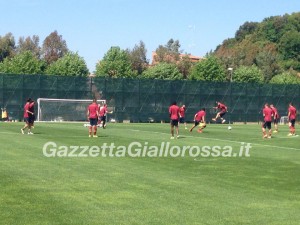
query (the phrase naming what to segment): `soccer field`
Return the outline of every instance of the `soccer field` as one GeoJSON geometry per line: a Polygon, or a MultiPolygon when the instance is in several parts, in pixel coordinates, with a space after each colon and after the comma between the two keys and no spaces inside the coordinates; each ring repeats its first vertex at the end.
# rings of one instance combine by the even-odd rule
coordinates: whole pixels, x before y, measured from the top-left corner
{"type": "Polygon", "coordinates": [[[228,130],[226,125],[210,125],[200,134],[195,130],[191,133],[180,126],[180,139],[170,140],[170,124],[108,124],[107,130],[99,129],[98,138],[88,138],[88,130],[80,123],[37,123],[32,135],[22,135],[20,129],[24,123],[0,123],[0,138],[1,143],[0,158],[0,224],[42,225],[47,224],[110,224],[172,224],[187,225],[198,224],[221,225],[239,225],[243,224],[256,225],[299,225],[300,217],[300,137],[287,137],[288,126],[279,126],[280,132],[273,135],[273,139],[262,139],[261,125],[232,125],[232,130],[228,130]],[[82,158],[79,151],[70,154],[71,146],[86,146],[90,151],[93,147],[94,152],[85,151],[82,158]],[[114,149],[98,155],[93,154],[104,145],[108,146],[115,145],[114,149]],[[130,147],[133,142],[136,149],[123,155],[120,146],[130,147]],[[169,154],[155,156],[155,149],[169,149],[169,154]],[[247,153],[239,149],[244,149],[248,142],[251,147],[247,153]],[[54,142],[57,146],[49,145],[42,150],[47,142],[54,142]],[[184,156],[176,153],[186,148],[184,156]],[[142,154],[138,157],[138,148],[142,148],[142,154]]]}

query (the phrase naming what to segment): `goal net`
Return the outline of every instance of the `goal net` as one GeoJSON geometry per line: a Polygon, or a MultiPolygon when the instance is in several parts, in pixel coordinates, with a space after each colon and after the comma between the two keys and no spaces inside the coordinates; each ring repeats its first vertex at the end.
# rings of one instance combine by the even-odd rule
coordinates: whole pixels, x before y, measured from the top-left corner
{"type": "Polygon", "coordinates": [[[288,117],[289,116],[282,116],[280,119],[280,123],[279,121],[280,125],[284,125],[288,123],[289,122],[288,117]]]}
{"type": "MultiPolygon", "coordinates": [[[[86,114],[88,105],[92,103],[92,100],[69,99],[58,99],[44,98],[40,98],[36,100],[38,105],[37,114],[37,121],[49,121],[53,122],[72,121],[86,121],[87,119],[86,114]]],[[[97,103],[102,105],[106,104],[106,100],[97,100],[97,103]]]]}

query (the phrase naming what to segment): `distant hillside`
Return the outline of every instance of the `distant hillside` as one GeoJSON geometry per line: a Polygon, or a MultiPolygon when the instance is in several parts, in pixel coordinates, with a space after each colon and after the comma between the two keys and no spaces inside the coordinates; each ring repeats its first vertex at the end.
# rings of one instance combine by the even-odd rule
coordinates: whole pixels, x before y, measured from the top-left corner
{"type": "Polygon", "coordinates": [[[290,14],[286,14],[282,16],[273,16],[265,19],[261,22],[246,22],[242,25],[239,28],[236,32],[235,37],[226,40],[215,49],[214,53],[224,64],[226,68],[231,67],[236,68],[240,66],[248,66],[255,65],[259,67],[263,72],[266,80],[270,80],[274,76],[285,71],[290,70],[288,71],[294,70],[300,73],[300,12],[290,14]]]}

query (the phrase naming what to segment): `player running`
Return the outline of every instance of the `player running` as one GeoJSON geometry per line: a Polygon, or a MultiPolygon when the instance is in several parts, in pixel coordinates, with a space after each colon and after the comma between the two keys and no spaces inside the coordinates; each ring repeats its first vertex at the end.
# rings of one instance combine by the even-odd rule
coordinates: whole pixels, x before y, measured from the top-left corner
{"type": "Polygon", "coordinates": [[[206,115],[205,108],[203,108],[195,114],[194,119],[194,124],[192,128],[190,130],[191,133],[193,129],[200,124],[200,127],[197,132],[202,133],[204,128],[206,127],[205,117],[206,115]]]}
{"type": "Polygon", "coordinates": [[[107,108],[107,104],[104,104],[103,106],[99,108],[99,118],[100,122],[99,126],[100,125],[102,124],[102,128],[105,129],[106,127],[106,119],[107,113],[111,113],[109,114],[113,113],[113,111],[109,112],[108,112],[107,108]]]}
{"type": "Polygon", "coordinates": [[[185,105],[182,105],[182,107],[180,107],[179,111],[180,117],[179,122],[183,124],[184,124],[185,128],[186,129],[187,129],[187,125],[185,121],[185,113],[186,109],[185,105]]]}
{"type": "Polygon", "coordinates": [[[219,117],[221,120],[222,124],[226,122],[226,121],[223,117],[227,112],[227,107],[226,105],[222,103],[217,101],[217,103],[216,101],[217,106],[212,108],[220,110],[219,111],[216,115],[216,117],[211,119],[214,121],[216,121],[219,117]]]}
{"type": "Polygon", "coordinates": [[[90,121],[89,133],[89,137],[98,137],[97,134],[97,130],[98,114],[99,116],[98,112],[99,108],[96,99],[94,99],[92,103],[88,106],[87,113],[88,120],[90,121]],[[93,136],[92,134],[93,131],[93,136]]]}
{"type": "Polygon", "coordinates": [[[291,103],[289,104],[288,113],[289,124],[290,134],[289,132],[288,136],[295,136],[295,126],[297,114],[297,110],[296,109],[293,105],[293,103],[291,103]]]}
{"type": "Polygon", "coordinates": [[[180,116],[179,111],[179,106],[178,108],[177,104],[175,100],[169,108],[169,114],[170,118],[171,122],[170,120],[171,132],[171,139],[174,139],[174,127],[176,127],[176,137],[179,138],[179,134],[178,121],[180,116]]]}
{"type": "Polygon", "coordinates": [[[277,133],[278,131],[278,125],[280,117],[278,113],[278,111],[276,107],[275,108],[273,104],[271,104],[270,107],[272,110],[273,117],[274,121],[274,124],[275,130],[272,132],[277,133]]]}
{"type": "Polygon", "coordinates": [[[272,134],[271,126],[273,113],[272,109],[271,109],[267,103],[266,103],[263,110],[264,122],[262,126],[263,138],[271,138],[272,134]],[[266,127],[268,130],[268,135],[266,132],[266,127]]]}
{"type": "Polygon", "coordinates": [[[31,131],[32,120],[31,119],[33,115],[33,114],[30,110],[31,105],[32,101],[31,98],[28,98],[24,106],[24,113],[23,115],[25,124],[23,128],[21,129],[21,133],[24,134],[24,131],[27,127],[28,131],[28,134],[34,134],[31,131]]]}
{"type": "MultiPolygon", "coordinates": [[[[35,104],[34,100],[31,100],[29,106],[29,110],[31,113],[29,115],[29,120],[31,128],[34,128],[35,116],[35,111],[34,106],[35,108],[35,104]]],[[[31,134],[33,134],[32,132],[31,134]]]]}

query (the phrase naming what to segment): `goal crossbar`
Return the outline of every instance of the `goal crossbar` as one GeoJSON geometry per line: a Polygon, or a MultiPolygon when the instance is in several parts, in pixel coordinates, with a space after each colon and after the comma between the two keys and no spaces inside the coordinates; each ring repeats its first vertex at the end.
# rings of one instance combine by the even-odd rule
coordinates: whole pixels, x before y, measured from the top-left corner
{"type": "MultiPolygon", "coordinates": [[[[37,113],[37,121],[54,121],[52,120],[43,120],[43,111],[42,102],[49,102],[54,104],[57,103],[61,103],[63,107],[64,106],[66,106],[62,103],[82,103],[85,105],[80,108],[84,108],[84,112],[79,112],[80,114],[83,113],[85,116],[85,111],[88,104],[88,103],[92,103],[93,100],[91,99],[65,99],[47,98],[38,98],[37,101],[38,106],[37,113]]],[[[97,103],[102,104],[106,104],[106,100],[102,99],[101,100],[97,100],[97,103]]],[[[61,117],[61,115],[53,115],[51,116],[61,117]]]]}

